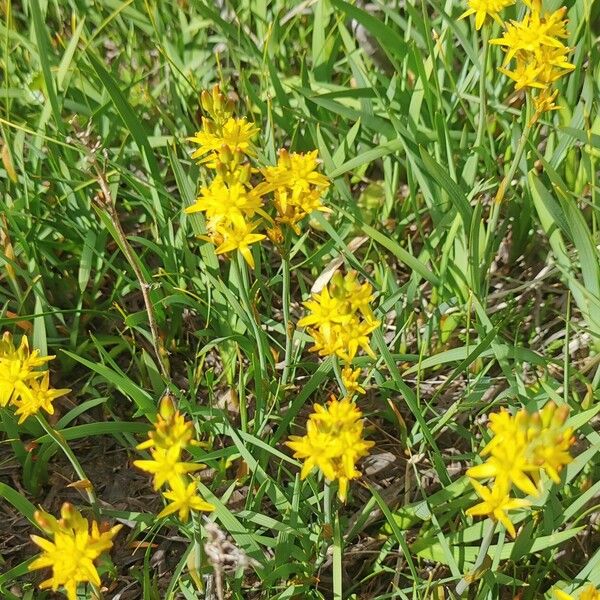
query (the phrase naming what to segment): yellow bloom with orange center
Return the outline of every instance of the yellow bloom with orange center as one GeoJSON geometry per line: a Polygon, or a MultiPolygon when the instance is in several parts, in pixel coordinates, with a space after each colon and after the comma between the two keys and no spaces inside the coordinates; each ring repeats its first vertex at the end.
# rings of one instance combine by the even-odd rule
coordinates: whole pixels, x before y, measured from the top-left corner
{"type": "Polygon", "coordinates": [[[58,520],[43,511],[36,511],[35,520],[52,539],[51,541],[35,534],[30,537],[43,551],[29,566],[29,570],[52,568],[52,576],[40,584],[40,589],[51,589],[55,591],[62,587],[70,600],[77,600],[77,587],[83,583],[92,583],[97,586],[102,585],[94,562],[113,545],[113,539],[122,526],[117,525],[103,532],[95,521],[89,522],[70,503],[64,503],[61,510],[61,518],[58,520]]]}
{"type": "Polygon", "coordinates": [[[342,503],[346,500],[349,482],[362,475],[356,468],[357,461],[368,454],[374,443],[363,439],[363,430],[362,413],[348,397],[339,401],[333,396],[326,406],[315,404],[306,426],[306,434],[302,436],[291,436],[286,443],[294,452],[294,457],[304,461],[301,473],[302,480],[315,468],[319,469],[328,481],[338,481],[338,495],[342,503]]]}

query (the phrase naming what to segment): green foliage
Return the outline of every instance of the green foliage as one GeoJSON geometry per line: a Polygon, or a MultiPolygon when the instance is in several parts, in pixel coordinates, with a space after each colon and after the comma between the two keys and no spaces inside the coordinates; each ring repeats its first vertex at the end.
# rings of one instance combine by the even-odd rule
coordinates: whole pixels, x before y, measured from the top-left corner
{"type": "MultiPolygon", "coordinates": [[[[134,477],[129,461],[165,390],[173,394],[207,444],[193,455],[212,470],[199,491],[215,506],[214,521],[252,561],[250,569],[227,572],[222,582],[233,598],[451,598],[462,575],[472,572],[489,523],[464,516],[476,499],[463,472],[485,443],[483,417],[501,406],[539,408],[549,401],[568,405],[580,440],[560,487],[547,483],[531,512],[514,516],[519,534],[513,542],[500,526],[468,592],[472,598],[541,598],[560,580],[570,592],[586,579],[600,586],[598,539],[600,287],[600,150],[598,2],[567,2],[574,72],[558,84],[560,111],[549,113],[531,130],[502,204],[494,206],[493,197],[511,165],[528,119],[524,99],[498,71],[503,52],[492,46],[487,62],[481,59],[481,37],[468,20],[458,21],[464,3],[427,0],[365,4],[343,0],[289,1],[28,0],[1,3],[0,329],[31,334],[31,346],[58,356],[52,367],[57,386],[75,390],[57,411],[54,428],[88,472],[97,472],[86,458],[87,446],[108,439],[134,477]],[[197,237],[205,230],[202,215],[184,215],[204,175],[189,157],[188,137],[199,128],[199,92],[218,83],[239,99],[239,112],[261,126],[260,161],[270,165],[284,144],[299,152],[316,148],[332,185],[326,199],[332,215],[317,215],[292,244],[287,266],[269,242],[256,251],[256,276],[240,262],[218,259],[212,246],[197,237]],[[310,404],[337,392],[336,365],[308,354],[309,336],[295,327],[315,279],[337,265],[356,270],[378,291],[376,316],[385,322],[372,341],[378,360],[359,358],[369,393],[360,401],[380,469],[363,467],[364,484],[353,482],[350,501],[331,517],[329,491],[315,474],[300,482],[299,465],[282,445],[288,435],[302,430],[310,404]],[[171,373],[164,377],[133,262],[146,285],[171,373]],[[133,256],[131,261],[113,220],[103,208],[99,178],[105,178],[133,256]]],[[[162,529],[148,511],[111,506],[100,503],[101,516],[127,523],[122,546],[176,536],[177,561],[164,582],[151,559],[152,544],[136,553],[135,570],[116,562],[116,581],[127,570],[141,598],[198,598],[197,586],[213,571],[203,554],[204,522],[162,529]]],[[[0,482],[0,499],[29,521],[35,504],[45,503],[61,446],[32,419],[21,426],[1,408],[2,462],[21,483],[0,482]]],[[[42,598],[25,574],[33,544],[0,574],[0,596],[13,599],[18,581],[26,597],[42,598]]],[[[89,475],[100,499],[106,483],[89,475]]],[[[58,496],[75,493],[60,482],[58,496]]],[[[505,14],[517,16],[521,2],[505,14]]]]}

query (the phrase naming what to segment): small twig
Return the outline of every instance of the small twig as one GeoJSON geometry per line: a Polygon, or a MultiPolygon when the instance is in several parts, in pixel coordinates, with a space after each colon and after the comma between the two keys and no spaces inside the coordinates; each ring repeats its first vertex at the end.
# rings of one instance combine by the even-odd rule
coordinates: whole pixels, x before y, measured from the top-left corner
{"type": "Polygon", "coordinates": [[[105,175],[94,161],[92,164],[96,172],[103,199],[97,201],[100,208],[104,209],[110,218],[118,236],[123,251],[128,262],[133,270],[141,291],[147,314],[151,333],[153,349],[158,362],[161,373],[166,380],[170,380],[168,364],[166,358],[166,353],[160,337],[152,303],[149,294],[150,284],[145,280],[142,272],[136,260],[134,253],[123,229],[117,212],[115,207],[115,203],[107,181],[105,175]]]}

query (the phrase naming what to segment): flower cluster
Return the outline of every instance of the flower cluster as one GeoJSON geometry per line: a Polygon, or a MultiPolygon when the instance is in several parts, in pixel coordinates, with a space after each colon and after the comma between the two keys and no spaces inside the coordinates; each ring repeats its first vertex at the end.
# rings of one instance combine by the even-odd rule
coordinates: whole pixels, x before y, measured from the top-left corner
{"type": "Polygon", "coordinates": [[[571,595],[566,593],[561,590],[555,589],[554,593],[557,599],[558,600],[600,600],[600,589],[598,589],[591,584],[590,584],[585,587],[581,589],[576,592],[576,595],[571,595]]]}
{"type": "Polygon", "coordinates": [[[258,169],[250,162],[257,156],[253,141],[259,132],[258,128],[245,119],[234,116],[234,104],[221,93],[219,87],[215,85],[211,93],[204,91],[201,96],[202,107],[207,115],[202,120],[202,129],[189,139],[200,147],[191,154],[202,164],[215,172],[215,176],[207,186],[203,186],[195,203],[185,209],[186,214],[201,212],[206,216],[207,239],[217,246],[216,254],[224,254],[238,250],[253,269],[254,261],[250,246],[267,238],[263,231],[270,233],[272,238],[275,230],[274,223],[287,224],[299,233],[298,223],[314,210],[327,211],[320,199],[330,183],[325,176],[317,172],[318,162],[316,150],[306,154],[286,152],[283,148],[279,154],[277,165],[258,169]],[[276,215],[272,218],[265,197],[272,192],[276,215]],[[256,181],[259,172],[263,180],[256,181]]]}
{"type": "Polygon", "coordinates": [[[265,180],[258,188],[262,194],[274,191],[274,202],[277,214],[276,219],[279,223],[290,225],[296,233],[301,233],[298,224],[313,211],[330,212],[327,208],[322,205],[321,197],[329,185],[328,179],[317,171],[318,165],[318,154],[316,150],[305,154],[291,153],[284,149],[280,149],[277,164],[260,170],[265,180]]]}
{"type": "Polygon", "coordinates": [[[515,538],[515,529],[507,514],[508,511],[528,506],[527,500],[510,498],[511,489],[513,485],[523,493],[534,496],[539,495],[541,473],[545,472],[555,483],[560,483],[560,470],[572,460],[569,450],[574,441],[573,429],[565,425],[569,410],[567,406],[558,407],[550,401],[541,411],[530,413],[523,409],[512,415],[505,409],[490,416],[489,428],[494,436],[482,451],[481,456],[486,458],[484,463],[470,468],[467,472],[476,491],[484,501],[466,511],[470,515],[488,515],[504,524],[511,535],[515,538]],[[487,488],[475,479],[494,479],[487,488]]]}
{"type": "Polygon", "coordinates": [[[328,481],[338,481],[338,496],[343,503],[346,499],[350,480],[360,477],[361,473],[356,468],[356,461],[367,455],[374,442],[363,440],[363,430],[362,413],[348,397],[339,401],[333,395],[326,406],[314,404],[314,411],[308,419],[305,436],[291,436],[286,443],[294,452],[294,457],[304,460],[301,476],[303,480],[316,466],[328,481]]]}
{"type": "Polygon", "coordinates": [[[558,108],[554,103],[558,92],[552,90],[552,85],[561,77],[567,74],[576,67],[568,61],[568,55],[572,50],[561,41],[568,37],[565,6],[551,13],[542,13],[541,2],[533,0],[528,2],[529,9],[521,21],[512,21],[505,23],[505,29],[502,37],[491,40],[489,44],[500,45],[506,54],[503,67],[499,70],[515,82],[515,89],[532,88],[540,90],[533,100],[537,114],[558,108]]]}
{"type": "Polygon", "coordinates": [[[49,371],[39,369],[55,357],[53,356],[40,356],[39,350],[30,351],[28,340],[26,336],[22,336],[19,348],[15,347],[12,336],[9,332],[5,332],[0,341],[0,407],[4,407],[9,404],[16,408],[15,413],[19,418],[19,424],[42,409],[52,415],[54,411],[53,404],[55,399],[68,393],[70,389],[54,389],[50,387],[49,371]]]}
{"type": "Polygon", "coordinates": [[[51,567],[53,576],[39,584],[40,589],[51,589],[56,592],[62,586],[69,600],[77,600],[77,588],[80,583],[91,583],[100,587],[101,581],[94,562],[113,546],[112,541],[123,525],[117,525],[109,529],[99,527],[96,521],[88,522],[72,504],[64,503],[61,509],[61,518],[57,519],[44,511],[36,511],[34,518],[42,530],[50,537],[52,541],[36,535],[31,536],[32,540],[42,549],[42,553],[29,566],[29,571],[51,567]]]}
{"type": "MultiPolygon", "coordinates": [[[[303,303],[310,313],[297,322],[299,326],[306,327],[315,342],[310,351],[315,351],[321,356],[336,355],[347,363],[351,362],[361,347],[373,359],[375,355],[369,343],[369,336],[381,323],[375,319],[370,305],[374,297],[372,286],[368,283],[359,284],[356,272],[352,271],[343,276],[339,272],[334,275],[330,283],[319,293],[313,294],[311,299],[303,303]]],[[[346,381],[350,386],[355,376],[351,370],[344,370],[346,381]]]]}
{"type": "Polygon", "coordinates": [[[138,450],[150,449],[151,460],[136,460],[133,465],[153,475],[154,489],[158,491],[165,484],[170,488],[162,493],[163,497],[170,502],[158,515],[158,519],[178,511],[179,517],[183,522],[187,521],[191,510],[211,512],[215,507],[201,498],[197,492],[197,484],[188,474],[206,467],[202,464],[181,461],[182,452],[190,446],[199,444],[193,437],[193,424],[186,420],[175,407],[171,398],[166,394],[161,401],[154,429],[149,432],[148,439],[137,446],[138,450]]]}

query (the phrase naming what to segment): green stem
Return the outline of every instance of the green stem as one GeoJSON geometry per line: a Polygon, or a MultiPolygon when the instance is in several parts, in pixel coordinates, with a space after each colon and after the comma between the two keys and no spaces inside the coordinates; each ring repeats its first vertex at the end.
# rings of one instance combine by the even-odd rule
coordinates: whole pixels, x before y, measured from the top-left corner
{"type": "Polygon", "coordinates": [[[325,525],[331,525],[332,504],[331,483],[325,478],[324,485],[324,515],[325,525]]]}
{"type": "Polygon", "coordinates": [[[333,553],[333,594],[334,600],[342,600],[343,596],[342,558],[343,556],[343,540],[341,530],[339,515],[337,513],[335,517],[333,538],[334,536],[333,553]]]}
{"type": "Polygon", "coordinates": [[[527,108],[525,112],[525,125],[522,132],[512,161],[508,171],[505,175],[500,184],[492,205],[486,233],[486,262],[484,266],[485,272],[489,278],[489,267],[495,254],[495,250],[494,241],[496,237],[500,211],[500,206],[506,194],[508,187],[514,176],[524,152],[526,146],[532,129],[533,124],[530,117],[530,104],[528,95],[527,102],[527,108]]]}
{"type": "MultiPolygon", "coordinates": [[[[493,538],[496,525],[496,522],[491,519],[488,519],[487,524],[487,528],[481,543],[480,549],[474,565],[471,572],[476,571],[483,563],[487,554],[493,538]]],[[[455,589],[457,596],[461,596],[471,583],[465,575],[458,583],[455,589]]]]}
{"type": "Polygon", "coordinates": [[[344,397],[347,395],[347,391],[343,383],[342,375],[337,355],[332,355],[332,364],[333,370],[335,375],[341,392],[340,396],[344,397]]]}
{"type": "Polygon", "coordinates": [[[239,283],[242,301],[245,310],[256,342],[259,361],[260,372],[254,374],[256,397],[256,422],[260,424],[262,417],[262,407],[265,396],[264,378],[267,370],[263,346],[263,334],[257,322],[255,312],[250,299],[250,286],[248,272],[245,263],[241,254],[237,253],[232,262],[233,267],[239,283]]]}
{"type": "Polygon", "coordinates": [[[519,139],[519,143],[508,172],[504,177],[501,182],[493,202],[495,207],[500,204],[506,195],[506,191],[516,172],[524,152],[533,124],[531,121],[530,112],[530,105],[529,96],[527,96],[527,107],[525,111],[525,126],[519,139]]]}
{"type": "Polygon", "coordinates": [[[92,598],[95,600],[102,600],[104,597],[99,586],[98,586],[90,581],[90,586],[92,590],[92,598]]]}
{"type": "MultiPolygon", "coordinates": [[[[42,415],[38,413],[36,417],[42,427],[46,432],[61,449],[73,467],[77,475],[81,481],[87,480],[89,481],[80,463],[64,438],[59,432],[53,429],[42,415]]],[[[85,489],[86,493],[95,517],[99,518],[99,509],[93,488],[91,485],[85,489]]]]}
{"type": "Polygon", "coordinates": [[[283,318],[285,333],[285,346],[284,365],[281,380],[283,387],[287,383],[290,373],[290,365],[292,361],[293,339],[294,328],[290,320],[291,279],[290,267],[289,244],[289,232],[286,230],[285,239],[284,250],[282,258],[282,298],[283,318]]]}
{"type": "Polygon", "coordinates": [[[478,127],[476,136],[475,147],[478,147],[482,145],[486,127],[487,117],[487,105],[486,82],[486,73],[489,54],[489,27],[483,27],[482,39],[481,68],[479,84],[479,100],[480,106],[478,127]]]}
{"type": "Polygon", "coordinates": [[[200,591],[204,591],[204,582],[202,578],[202,555],[203,551],[202,538],[202,532],[201,517],[196,512],[192,511],[191,516],[192,524],[193,528],[192,532],[193,538],[193,568],[195,572],[193,579],[196,584],[200,589],[200,591]]]}

